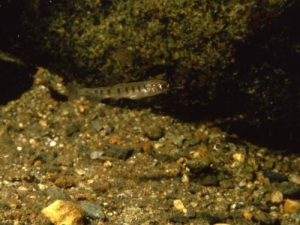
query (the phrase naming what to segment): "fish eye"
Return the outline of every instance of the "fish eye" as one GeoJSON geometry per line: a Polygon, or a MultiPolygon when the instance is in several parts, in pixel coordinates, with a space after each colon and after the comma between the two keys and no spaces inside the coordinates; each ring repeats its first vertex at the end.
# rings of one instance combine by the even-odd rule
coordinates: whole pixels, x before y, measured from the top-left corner
{"type": "Polygon", "coordinates": [[[167,83],[162,83],[161,86],[162,89],[168,89],[169,88],[169,84],[167,83]]]}
{"type": "Polygon", "coordinates": [[[159,82],[156,83],[157,89],[162,90],[168,89],[169,85],[167,82],[161,82],[163,81],[159,82]]]}

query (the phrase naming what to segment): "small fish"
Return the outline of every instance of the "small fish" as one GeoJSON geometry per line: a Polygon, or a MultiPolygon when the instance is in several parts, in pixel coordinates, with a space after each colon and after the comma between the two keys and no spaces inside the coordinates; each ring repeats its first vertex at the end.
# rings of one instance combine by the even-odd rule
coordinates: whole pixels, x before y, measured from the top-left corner
{"type": "Polygon", "coordinates": [[[77,95],[99,100],[110,99],[130,99],[135,100],[144,98],[154,96],[165,93],[170,89],[169,83],[163,80],[154,79],[152,80],[142,81],[138,82],[124,83],[117,84],[113,86],[94,88],[80,88],[75,90],[77,95]]]}

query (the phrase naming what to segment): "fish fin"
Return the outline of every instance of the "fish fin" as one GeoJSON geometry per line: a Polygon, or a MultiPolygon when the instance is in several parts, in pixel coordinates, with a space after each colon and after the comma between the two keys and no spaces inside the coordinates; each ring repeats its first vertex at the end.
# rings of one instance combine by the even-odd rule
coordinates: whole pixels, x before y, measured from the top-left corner
{"type": "Polygon", "coordinates": [[[161,74],[156,74],[155,77],[154,75],[152,79],[165,80],[166,78],[166,73],[159,73],[161,74]]]}

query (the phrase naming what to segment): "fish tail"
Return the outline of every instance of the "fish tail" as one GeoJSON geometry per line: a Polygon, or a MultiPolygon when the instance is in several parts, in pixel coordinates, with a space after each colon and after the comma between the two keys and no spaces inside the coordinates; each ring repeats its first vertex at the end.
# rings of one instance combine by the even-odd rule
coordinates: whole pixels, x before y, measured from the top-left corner
{"type": "Polygon", "coordinates": [[[67,91],[68,99],[71,100],[78,99],[79,95],[79,89],[75,83],[73,82],[71,82],[67,84],[67,91]]]}

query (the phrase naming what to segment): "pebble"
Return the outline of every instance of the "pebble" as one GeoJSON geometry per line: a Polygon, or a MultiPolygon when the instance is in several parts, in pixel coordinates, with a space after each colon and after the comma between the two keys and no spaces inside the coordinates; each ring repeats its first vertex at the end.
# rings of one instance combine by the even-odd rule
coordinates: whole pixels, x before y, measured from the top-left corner
{"type": "Polygon", "coordinates": [[[296,225],[300,224],[300,212],[296,212],[296,213],[287,214],[283,217],[281,222],[280,225],[296,225]]]}
{"type": "Polygon", "coordinates": [[[110,140],[108,140],[110,144],[119,144],[122,140],[123,139],[119,136],[117,135],[113,135],[108,139],[110,140]]]}
{"type": "Polygon", "coordinates": [[[279,186],[279,190],[282,192],[284,197],[287,198],[296,199],[300,199],[300,185],[295,184],[290,182],[282,182],[279,186]]]}
{"type": "Polygon", "coordinates": [[[151,143],[149,142],[145,142],[144,144],[143,142],[142,148],[143,152],[147,153],[148,152],[153,149],[153,147],[151,143]]]}
{"type": "Polygon", "coordinates": [[[284,211],[284,213],[289,213],[300,212],[300,201],[288,199],[286,199],[284,203],[283,209],[284,211]]]}
{"type": "Polygon", "coordinates": [[[194,160],[190,160],[187,162],[187,166],[191,171],[191,173],[193,173],[197,174],[206,169],[209,168],[210,162],[206,160],[196,159],[194,160]]]}
{"type": "Polygon", "coordinates": [[[79,176],[84,176],[86,173],[87,172],[83,169],[77,168],[75,170],[76,174],[81,175],[79,176]]]}
{"type": "Polygon", "coordinates": [[[173,204],[176,209],[184,213],[187,213],[187,210],[184,205],[182,201],[178,199],[177,199],[173,201],[173,204]]]}
{"type": "Polygon", "coordinates": [[[56,141],[52,140],[51,140],[49,144],[50,147],[55,147],[57,145],[56,141]]]}
{"type": "Polygon", "coordinates": [[[181,147],[182,147],[184,142],[186,139],[184,135],[178,135],[180,136],[175,135],[170,139],[171,143],[172,143],[176,146],[180,148],[181,147]]]}
{"type": "Polygon", "coordinates": [[[295,184],[300,185],[300,175],[292,174],[289,176],[289,181],[295,184]]]}
{"type": "Polygon", "coordinates": [[[183,174],[181,178],[181,182],[184,183],[189,183],[190,179],[189,181],[189,178],[187,174],[183,174]]]}
{"type": "Polygon", "coordinates": [[[274,203],[281,203],[283,200],[283,195],[281,191],[273,191],[271,194],[271,201],[274,203]]]}
{"type": "Polygon", "coordinates": [[[107,150],[105,151],[105,155],[109,157],[125,160],[129,158],[133,153],[134,150],[132,148],[128,148],[119,146],[112,146],[107,150]]]}
{"type": "Polygon", "coordinates": [[[98,180],[94,182],[91,185],[91,187],[96,194],[99,195],[106,192],[111,188],[111,184],[107,181],[101,180],[102,181],[98,180]]]}
{"type": "Polygon", "coordinates": [[[253,215],[253,220],[257,221],[259,225],[260,224],[270,224],[270,225],[275,223],[275,222],[273,218],[271,218],[269,214],[260,210],[257,210],[253,215]]]}
{"type": "Polygon", "coordinates": [[[98,204],[94,202],[88,201],[80,201],[79,204],[85,213],[87,217],[89,217],[93,219],[99,219],[103,220],[105,219],[105,215],[103,211],[101,206],[98,204]]]}
{"type": "Polygon", "coordinates": [[[68,188],[73,187],[77,185],[77,181],[74,176],[68,175],[61,175],[63,176],[58,176],[54,183],[55,183],[56,186],[62,188],[68,188]]]}
{"type": "Polygon", "coordinates": [[[80,206],[70,201],[58,200],[57,200],[42,210],[42,214],[50,220],[53,224],[58,225],[63,225],[61,224],[68,225],[83,225],[82,221],[84,214],[84,212],[80,206]]]}
{"type": "Polygon", "coordinates": [[[173,222],[181,224],[186,224],[189,220],[190,219],[185,216],[181,214],[175,213],[177,214],[174,214],[169,218],[170,222],[173,222]]]}
{"type": "Polygon", "coordinates": [[[243,163],[245,160],[245,155],[241,153],[234,153],[232,156],[232,158],[236,161],[243,163]]]}
{"type": "Polygon", "coordinates": [[[65,130],[67,136],[69,136],[69,137],[78,132],[79,132],[79,131],[81,127],[82,126],[80,122],[74,122],[72,123],[67,127],[66,132],[65,130]]]}
{"type": "Polygon", "coordinates": [[[216,186],[220,183],[219,182],[217,175],[213,174],[206,174],[202,177],[201,178],[201,184],[205,186],[216,186]]]}
{"type": "Polygon", "coordinates": [[[281,173],[275,171],[269,170],[264,170],[263,173],[264,176],[269,178],[271,182],[283,182],[288,180],[288,177],[285,175],[281,173]]]}
{"type": "Polygon", "coordinates": [[[65,201],[71,200],[71,198],[66,192],[59,188],[55,187],[48,187],[50,188],[46,188],[45,191],[46,195],[53,201],[58,199],[63,200],[67,200],[65,201]]]}
{"type": "Polygon", "coordinates": [[[91,127],[97,132],[99,132],[102,128],[101,123],[99,121],[95,120],[91,122],[91,127]]]}
{"type": "Polygon", "coordinates": [[[242,210],[242,214],[245,219],[250,220],[251,220],[253,216],[253,212],[250,211],[252,210],[244,209],[246,210],[242,210]]]}
{"type": "Polygon", "coordinates": [[[90,157],[92,160],[101,159],[102,155],[103,157],[104,151],[94,151],[90,153],[90,157]]]}
{"type": "Polygon", "coordinates": [[[107,168],[111,168],[112,166],[112,162],[108,160],[106,160],[103,164],[104,167],[107,168]]]}
{"type": "Polygon", "coordinates": [[[149,138],[151,140],[158,140],[164,136],[164,130],[161,126],[157,125],[152,125],[148,127],[143,131],[145,132],[145,136],[149,138]]]}

